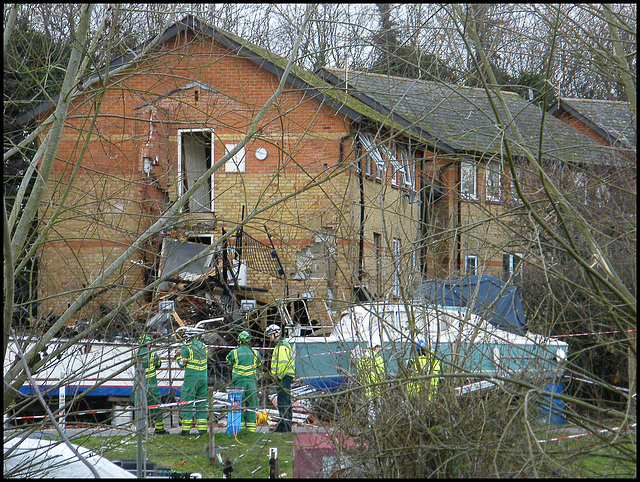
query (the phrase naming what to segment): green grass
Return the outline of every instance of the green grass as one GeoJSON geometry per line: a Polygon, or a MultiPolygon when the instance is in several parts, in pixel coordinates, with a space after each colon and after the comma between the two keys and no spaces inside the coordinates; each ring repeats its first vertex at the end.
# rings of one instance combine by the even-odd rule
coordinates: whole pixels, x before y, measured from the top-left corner
{"type": "MultiPolygon", "coordinates": [[[[584,437],[548,442],[540,447],[544,454],[536,453],[536,464],[541,473],[553,474],[557,477],[586,478],[635,478],[637,472],[635,460],[637,446],[633,440],[627,437],[619,443],[613,440],[613,434],[608,438],[591,435],[584,437]]],[[[222,433],[215,433],[215,443],[223,460],[228,457],[234,469],[231,478],[269,478],[269,449],[275,446],[278,450],[279,472],[283,478],[293,478],[292,452],[296,435],[292,433],[251,433],[242,431],[235,437],[222,433]]],[[[148,436],[146,448],[148,460],[176,472],[200,472],[203,477],[222,478],[222,465],[216,461],[211,466],[206,450],[209,440],[208,435],[199,438],[176,435],[148,436]]],[[[136,460],[137,444],[135,435],[102,437],[75,437],[72,442],[88,447],[112,461],[121,460],[136,460]]],[[[549,431],[546,438],[567,435],[562,432],[549,431]]]]}
{"type": "Polygon", "coordinates": [[[634,454],[637,448],[634,444],[627,442],[616,445],[610,445],[602,441],[598,441],[590,436],[577,439],[550,442],[546,448],[547,453],[553,461],[553,465],[557,465],[556,473],[561,477],[584,478],[636,478],[637,471],[634,454]]]}
{"type": "MultiPolygon", "coordinates": [[[[251,433],[241,431],[236,437],[222,433],[215,433],[215,443],[223,460],[228,457],[234,469],[231,478],[269,478],[269,448],[278,447],[279,474],[286,478],[292,478],[293,474],[292,454],[295,433],[251,433]]],[[[179,472],[199,472],[204,477],[223,478],[222,465],[216,461],[211,465],[206,452],[209,439],[208,435],[199,438],[176,435],[148,436],[147,447],[147,461],[158,463],[158,467],[167,468],[179,472]]],[[[135,436],[119,437],[90,437],[74,438],[73,443],[90,448],[111,461],[124,460],[137,460],[137,444],[135,436]]]]}
{"type": "MultiPolygon", "coordinates": [[[[556,437],[562,437],[565,439],[548,442],[540,445],[540,449],[544,451],[543,464],[550,471],[560,477],[583,478],[635,478],[637,473],[637,445],[635,441],[635,432],[612,432],[600,434],[594,433],[585,436],[570,438],[564,438],[571,435],[561,430],[554,430],[551,425],[545,434],[539,433],[542,439],[552,439],[556,437]]],[[[615,426],[615,421],[608,425],[615,426]]]]}

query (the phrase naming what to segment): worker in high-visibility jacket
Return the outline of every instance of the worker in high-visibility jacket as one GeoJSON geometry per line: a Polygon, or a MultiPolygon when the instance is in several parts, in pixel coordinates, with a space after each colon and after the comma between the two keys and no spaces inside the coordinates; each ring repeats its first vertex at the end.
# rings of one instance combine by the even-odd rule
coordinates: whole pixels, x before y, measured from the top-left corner
{"type": "MultiPolygon", "coordinates": [[[[137,353],[137,359],[141,364],[145,379],[144,383],[147,402],[147,406],[158,405],[161,403],[161,395],[158,387],[156,370],[161,367],[161,361],[157,354],[151,350],[152,337],[144,335],[139,338],[139,349],[137,353]]],[[[158,408],[150,408],[150,417],[154,424],[155,429],[154,434],[159,435],[168,433],[164,427],[164,420],[162,410],[158,408]]],[[[135,404],[135,391],[137,387],[137,382],[132,397],[135,404]]]]}
{"type": "Polygon", "coordinates": [[[254,349],[250,347],[250,334],[246,331],[242,331],[238,337],[239,346],[227,354],[226,358],[227,362],[232,366],[232,386],[244,388],[243,392],[242,403],[243,407],[242,414],[242,427],[251,433],[256,431],[257,410],[258,406],[257,385],[257,379],[258,369],[261,365],[262,361],[261,355],[254,349]]]}
{"type": "Polygon", "coordinates": [[[198,400],[194,404],[183,404],[180,410],[181,436],[188,436],[193,425],[193,413],[195,409],[196,425],[199,434],[206,434],[208,426],[206,405],[208,397],[207,381],[207,346],[199,339],[204,330],[191,328],[186,330],[187,342],[176,355],[176,359],[180,367],[185,369],[184,380],[180,396],[180,402],[198,400]]]}
{"type": "Polygon", "coordinates": [[[414,363],[414,368],[416,375],[437,375],[422,381],[422,380],[407,382],[407,390],[410,396],[416,396],[421,393],[425,386],[427,389],[427,400],[432,401],[436,395],[439,380],[440,366],[440,362],[432,351],[428,348],[424,339],[418,339],[416,343],[416,349],[418,356],[414,363]]]}
{"type": "Polygon", "coordinates": [[[366,350],[354,350],[353,356],[355,357],[357,376],[360,384],[364,386],[364,393],[369,414],[371,420],[375,420],[379,406],[379,401],[382,394],[382,383],[385,377],[385,369],[384,360],[381,353],[381,345],[378,343],[373,343],[373,350],[370,345],[366,350]]]}
{"type": "Polygon", "coordinates": [[[266,329],[265,334],[270,337],[271,341],[276,343],[272,356],[270,372],[276,383],[277,389],[277,404],[280,418],[276,426],[272,431],[277,432],[292,432],[292,426],[291,386],[295,375],[295,363],[292,357],[292,348],[288,341],[282,339],[281,333],[281,329],[277,324],[272,324],[266,329]]]}

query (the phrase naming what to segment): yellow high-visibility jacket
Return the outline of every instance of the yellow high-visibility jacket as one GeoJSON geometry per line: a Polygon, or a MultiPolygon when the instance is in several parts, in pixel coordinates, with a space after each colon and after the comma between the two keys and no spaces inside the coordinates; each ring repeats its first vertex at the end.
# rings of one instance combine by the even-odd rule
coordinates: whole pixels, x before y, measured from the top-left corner
{"type": "Polygon", "coordinates": [[[295,376],[295,364],[292,358],[292,349],[290,344],[285,340],[281,339],[276,346],[273,353],[270,372],[273,377],[277,379],[282,379],[285,375],[295,376]]]}
{"type": "Polygon", "coordinates": [[[359,359],[357,360],[356,365],[358,376],[362,384],[367,385],[366,391],[366,395],[370,397],[379,397],[382,392],[382,386],[378,383],[383,381],[385,369],[384,364],[384,360],[381,354],[377,353],[373,350],[367,349],[359,359]],[[374,386],[368,386],[373,384],[379,384],[374,386]]]}
{"type": "MultiPolygon", "coordinates": [[[[420,355],[417,360],[416,373],[419,374],[431,374],[438,375],[440,372],[440,361],[435,356],[432,351],[428,355],[420,355]]],[[[428,389],[428,401],[432,400],[437,390],[439,377],[435,376],[424,381],[411,382],[407,383],[407,390],[410,395],[416,395],[420,393],[425,385],[428,389]]]]}

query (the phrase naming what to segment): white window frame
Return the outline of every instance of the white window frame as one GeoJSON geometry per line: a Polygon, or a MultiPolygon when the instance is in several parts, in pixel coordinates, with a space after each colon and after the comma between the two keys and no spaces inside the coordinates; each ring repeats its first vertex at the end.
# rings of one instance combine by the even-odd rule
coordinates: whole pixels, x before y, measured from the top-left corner
{"type": "Polygon", "coordinates": [[[582,171],[577,171],[574,176],[574,190],[577,197],[581,198],[581,200],[585,206],[588,202],[589,177],[587,173],[582,171]],[[582,190],[582,195],[579,195],[579,190],[582,190]]]}
{"type": "MultiPolygon", "coordinates": [[[[510,192],[513,200],[519,203],[523,202],[521,198],[520,198],[518,194],[515,186],[515,182],[512,176],[509,176],[511,183],[510,192]]],[[[518,181],[522,184],[523,178],[523,170],[521,167],[516,165],[515,167],[515,171],[518,181]]]]}
{"type": "MultiPolygon", "coordinates": [[[[359,136],[362,144],[366,153],[368,158],[376,164],[376,173],[375,177],[377,181],[382,179],[382,172],[384,172],[385,166],[385,162],[383,156],[378,147],[375,146],[375,142],[372,135],[369,133],[364,133],[359,136]]],[[[371,175],[371,169],[369,166],[367,175],[371,175]]]]}
{"type": "Polygon", "coordinates": [[[598,205],[602,207],[606,205],[610,202],[612,197],[611,190],[610,186],[606,184],[602,179],[596,188],[595,194],[598,205]]]}
{"type": "Polygon", "coordinates": [[[391,181],[393,187],[399,187],[398,180],[398,172],[403,172],[404,169],[401,163],[398,159],[397,150],[395,143],[391,142],[390,146],[382,145],[381,148],[384,152],[385,157],[387,161],[391,164],[392,168],[392,172],[391,181]]]}
{"type": "Polygon", "coordinates": [[[501,163],[498,161],[490,161],[486,164],[485,173],[486,197],[487,201],[500,201],[502,189],[501,190],[502,174],[501,163]],[[490,189],[494,187],[494,182],[498,189],[490,189]],[[493,178],[497,175],[497,180],[493,178]]]}
{"type": "Polygon", "coordinates": [[[522,277],[522,273],[523,253],[503,253],[503,271],[505,271],[505,275],[507,275],[510,277],[514,275],[522,277]],[[504,257],[507,257],[508,261],[507,270],[504,270],[504,257]],[[517,258],[518,262],[515,262],[517,258]]]}
{"type": "Polygon", "coordinates": [[[461,164],[461,184],[460,188],[461,192],[461,196],[468,199],[477,199],[477,167],[476,163],[463,161],[461,164]],[[465,187],[469,184],[469,180],[472,181],[472,188],[470,192],[465,187]]]}
{"type": "Polygon", "coordinates": [[[375,232],[373,234],[374,247],[375,267],[375,273],[376,293],[379,297],[382,293],[382,272],[384,252],[382,245],[382,237],[381,233],[375,232]]]}
{"type": "MultiPolygon", "coordinates": [[[[188,175],[188,171],[183,173],[183,165],[185,161],[183,158],[183,134],[201,132],[210,133],[211,150],[210,155],[211,162],[213,165],[214,155],[214,130],[209,128],[192,128],[188,129],[177,129],[178,143],[178,194],[180,198],[185,194],[184,183],[184,176],[188,175]]],[[[214,212],[215,187],[214,176],[213,172],[210,177],[210,212],[214,212]]],[[[184,212],[184,202],[180,209],[180,212],[184,212]]],[[[193,211],[189,210],[189,212],[202,212],[200,211],[193,211]]],[[[204,189],[203,185],[200,189],[204,189]]]]}
{"type": "Polygon", "coordinates": [[[403,169],[403,186],[414,191],[415,191],[415,178],[413,170],[413,166],[411,162],[411,158],[409,154],[409,151],[404,148],[400,149],[400,155],[402,163],[403,169]]]}
{"type": "Polygon", "coordinates": [[[400,273],[402,250],[402,241],[398,238],[392,238],[393,248],[393,294],[396,296],[400,296],[401,293],[400,288],[400,273]]]}
{"type": "Polygon", "coordinates": [[[476,255],[466,255],[465,258],[465,264],[464,268],[467,275],[477,275],[478,269],[478,256],[476,255]],[[470,261],[473,261],[473,270],[471,273],[470,270],[470,261]]]}
{"type": "MultiPolygon", "coordinates": [[[[225,173],[245,173],[245,163],[246,155],[245,147],[242,147],[235,155],[226,161],[225,166],[225,173]]],[[[225,144],[225,155],[235,148],[236,144],[225,144]]]]}

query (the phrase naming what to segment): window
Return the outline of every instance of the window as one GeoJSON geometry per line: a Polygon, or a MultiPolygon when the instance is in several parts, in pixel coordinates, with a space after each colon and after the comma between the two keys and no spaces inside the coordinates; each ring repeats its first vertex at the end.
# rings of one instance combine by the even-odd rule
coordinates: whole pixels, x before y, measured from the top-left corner
{"type": "Polygon", "coordinates": [[[486,164],[486,199],[489,201],[501,201],[501,166],[499,162],[496,161],[492,161],[486,164]]]}
{"type": "MultiPolygon", "coordinates": [[[[191,280],[200,277],[211,269],[213,262],[214,254],[210,248],[214,241],[214,235],[197,235],[190,237],[186,241],[167,237],[165,237],[162,242],[160,261],[159,276],[161,278],[168,276],[173,270],[178,269],[177,273],[170,276],[170,278],[174,278],[178,277],[182,279],[191,280]]],[[[159,286],[160,289],[165,289],[169,286],[167,281],[162,281],[159,286]]]]}
{"type": "Polygon", "coordinates": [[[477,256],[473,255],[467,255],[465,259],[465,273],[468,275],[476,275],[477,273],[478,260],[477,256]]]}
{"type": "Polygon", "coordinates": [[[461,163],[461,196],[471,199],[477,199],[477,169],[475,163],[466,162],[461,163]]]}
{"type": "MultiPolygon", "coordinates": [[[[211,166],[213,157],[212,140],[213,132],[208,130],[192,129],[188,130],[178,130],[178,179],[179,195],[183,196],[196,182],[200,180],[211,166]]],[[[198,189],[182,207],[182,212],[211,212],[214,208],[214,178],[213,173],[198,189]]]]}
{"type": "Polygon", "coordinates": [[[397,296],[401,296],[400,285],[400,266],[401,256],[401,240],[397,238],[393,238],[393,253],[394,263],[393,286],[393,294],[397,296]]]}
{"type": "Polygon", "coordinates": [[[385,165],[384,159],[379,149],[375,146],[373,137],[369,133],[359,136],[365,151],[368,154],[369,160],[366,164],[367,168],[364,172],[368,175],[372,175],[373,164],[369,165],[369,163],[375,163],[376,171],[375,177],[377,180],[381,180],[385,165]]]}
{"type": "Polygon", "coordinates": [[[378,295],[382,294],[382,243],[381,234],[375,232],[373,233],[375,256],[375,261],[376,291],[378,295]]]}
{"type": "Polygon", "coordinates": [[[596,200],[599,206],[602,207],[609,203],[611,200],[611,190],[609,186],[602,180],[601,180],[597,187],[595,192],[596,200]]]}
{"type": "Polygon", "coordinates": [[[513,254],[509,253],[503,253],[503,276],[505,281],[515,274],[521,276],[523,275],[521,270],[523,254],[521,253],[517,253],[513,254]]]}
{"type": "Polygon", "coordinates": [[[402,163],[398,159],[396,147],[392,142],[390,147],[385,146],[381,146],[386,158],[390,163],[392,167],[392,186],[397,187],[399,186],[398,173],[403,173],[404,169],[402,163]]]}
{"type": "MultiPolygon", "coordinates": [[[[231,158],[225,163],[225,172],[237,172],[241,173],[245,172],[245,148],[243,147],[231,158]]],[[[231,151],[235,148],[236,144],[225,144],[225,155],[231,151]]]]}
{"type": "MultiPolygon", "coordinates": [[[[515,171],[520,187],[524,192],[524,184],[523,186],[524,178],[524,172],[522,168],[518,166],[515,166],[515,171]]],[[[511,178],[511,196],[513,201],[521,203],[522,201],[518,194],[515,184],[514,180],[511,178]]]]}
{"type": "Polygon", "coordinates": [[[415,185],[413,173],[413,168],[408,151],[403,148],[400,152],[403,170],[402,169],[403,177],[403,183],[404,187],[410,189],[415,190],[415,185]]]}
{"type": "Polygon", "coordinates": [[[576,198],[586,205],[588,202],[588,188],[589,186],[587,173],[583,172],[576,172],[574,178],[574,190],[576,198]]]}

